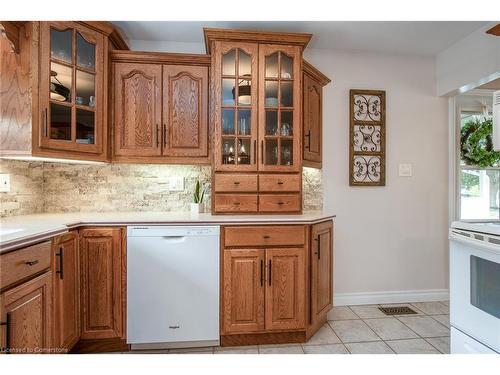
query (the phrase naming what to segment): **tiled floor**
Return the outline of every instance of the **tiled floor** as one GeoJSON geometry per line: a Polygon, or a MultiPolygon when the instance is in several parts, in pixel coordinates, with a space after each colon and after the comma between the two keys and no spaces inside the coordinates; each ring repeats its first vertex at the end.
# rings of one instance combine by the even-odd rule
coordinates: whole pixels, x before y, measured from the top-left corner
{"type": "Polygon", "coordinates": [[[136,351],[136,353],[207,354],[211,353],[220,354],[364,354],[426,354],[449,353],[450,344],[449,317],[449,305],[447,300],[439,302],[427,302],[407,304],[397,304],[397,306],[405,305],[410,307],[419,314],[409,315],[387,316],[378,309],[379,306],[391,306],[389,305],[368,305],[335,307],[330,314],[331,318],[306,344],[265,345],[238,347],[195,348],[189,349],[147,351],[136,351]]]}

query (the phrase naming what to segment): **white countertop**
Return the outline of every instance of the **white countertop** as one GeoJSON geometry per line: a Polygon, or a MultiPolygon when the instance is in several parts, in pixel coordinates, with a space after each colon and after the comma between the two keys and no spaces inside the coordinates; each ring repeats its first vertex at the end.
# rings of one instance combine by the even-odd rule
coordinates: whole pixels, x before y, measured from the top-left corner
{"type": "Polygon", "coordinates": [[[266,223],[287,224],[309,224],[327,219],[335,218],[334,214],[318,211],[312,211],[297,215],[213,215],[208,213],[193,215],[189,212],[92,212],[35,214],[9,217],[0,219],[0,252],[10,250],[14,248],[36,242],[67,231],[72,228],[81,226],[150,224],[168,224],[172,225],[189,224],[218,224],[225,225],[266,223]]]}

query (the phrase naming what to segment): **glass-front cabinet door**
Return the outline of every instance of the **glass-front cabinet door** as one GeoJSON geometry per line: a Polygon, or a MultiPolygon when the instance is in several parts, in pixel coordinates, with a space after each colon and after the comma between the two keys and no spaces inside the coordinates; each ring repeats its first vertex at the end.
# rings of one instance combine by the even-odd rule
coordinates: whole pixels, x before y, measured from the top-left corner
{"type": "Polygon", "coordinates": [[[103,52],[104,38],[102,34],[72,22],[43,22],[41,28],[40,53],[40,86],[39,97],[41,117],[40,122],[40,147],[54,149],[82,152],[101,153],[103,147],[102,142],[105,135],[102,128],[103,94],[103,52]]]}
{"type": "Polygon", "coordinates": [[[249,43],[233,43],[216,41],[214,50],[215,62],[214,67],[215,117],[215,170],[220,171],[257,171],[257,105],[258,45],[249,43]]]}
{"type": "Polygon", "coordinates": [[[298,171],[300,167],[300,145],[301,133],[300,121],[301,117],[300,92],[300,81],[301,77],[300,66],[300,47],[271,45],[260,44],[259,49],[259,137],[260,148],[259,170],[266,171],[298,171]]]}

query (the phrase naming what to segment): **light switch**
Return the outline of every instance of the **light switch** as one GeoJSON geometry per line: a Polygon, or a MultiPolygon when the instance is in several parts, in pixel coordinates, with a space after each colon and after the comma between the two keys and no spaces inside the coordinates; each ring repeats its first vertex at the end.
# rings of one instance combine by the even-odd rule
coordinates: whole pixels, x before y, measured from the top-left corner
{"type": "Polygon", "coordinates": [[[399,176],[402,177],[411,177],[412,175],[412,164],[399,164],[399,176]]]}
{"type": "Polygon", "coordinates": [[[169,190],[172,191],[183,191],[184,189],[184,177],[180,177],[176,176],[174,177],[170,177],[169,180],[169,190]]]}
{"type": "Polygon", "coordinates": [[[8,174],[0,174],[0,192],[10,192],[10,175],[8,174]]]}

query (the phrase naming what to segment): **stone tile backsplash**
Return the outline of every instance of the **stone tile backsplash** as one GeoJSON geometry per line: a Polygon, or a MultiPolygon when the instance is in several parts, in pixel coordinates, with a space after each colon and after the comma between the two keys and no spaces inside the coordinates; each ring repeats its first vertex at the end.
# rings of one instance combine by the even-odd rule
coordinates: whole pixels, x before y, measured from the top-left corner
{"type": "MultiPolygon", "coordinates": [[[[11,173],[11,193],[0,193],[0,217],[46,212],[111,211],[187,211],[192,200],[192,191],[198,178],[206,188],[205,210],[209,213],[211,191],[210,187],[211,173],[211,166],[187,166],[146,164],[120,164],[92,165],[0,160],[0,173],[11,173]],[[169,180],[170,176],[183,176],[185,188],[181,191],[169,191],[169,180]]],[[[322,209],[322,190],[321,171],[304,167],[303,176],[304,211],[322,209]]]]}

